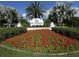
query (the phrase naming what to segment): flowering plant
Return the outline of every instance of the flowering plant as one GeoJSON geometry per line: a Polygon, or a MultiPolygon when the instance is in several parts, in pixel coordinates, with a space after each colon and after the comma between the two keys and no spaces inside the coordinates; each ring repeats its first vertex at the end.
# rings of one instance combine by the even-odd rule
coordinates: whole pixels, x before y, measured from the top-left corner
{"type": "Polygon", "coordinates": [[[7,39],[1,43],[4,44],[6,43],[9,44],[14,47],[21,49],[27,49],[28,48],[32,50],[30,51],[39,52],[38,50],[41,50],[39,51],[44,52],[44,50],[50,52],[55,52],[64,51],[62,50],[66,51],[66,49],[69,49],[70,51],[70,47],[73,46],[72,51],[74,47],[75,46],[79,46],[78,44],[78,40],[75,40],[77,39],[67,37],[60,34],[55,33],[54,31],[46,30],[37,30],[33,31],[29,31],[20,35],[21,36],[16,36],[12,38],[7,39]]]}

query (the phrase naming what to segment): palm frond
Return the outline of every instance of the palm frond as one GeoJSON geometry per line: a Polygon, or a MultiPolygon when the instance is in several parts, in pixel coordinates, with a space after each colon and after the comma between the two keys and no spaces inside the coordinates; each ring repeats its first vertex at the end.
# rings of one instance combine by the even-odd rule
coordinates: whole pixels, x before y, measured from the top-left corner
{"type": "Polygon", "coordinates": [[[30,18],[41,18],[42,17],[43,19],[43,13],[45,13],[45,11],[43,11],[39,2],[33,2],[35,3],[31,3],[31,5],[26,8],[27,16],[30,18]]]}

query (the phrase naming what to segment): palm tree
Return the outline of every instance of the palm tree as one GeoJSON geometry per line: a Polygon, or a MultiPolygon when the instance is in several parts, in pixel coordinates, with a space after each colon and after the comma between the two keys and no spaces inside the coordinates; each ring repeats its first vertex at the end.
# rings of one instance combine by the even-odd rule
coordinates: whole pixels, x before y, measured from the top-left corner
{"type": "Polygon", "coordinates": [[[62,3],[59,4],[55,6],[51,12],[49,13],[53,13],[49,15],[53,15],[53,19],[57,21],[58,24],[62,24],[64,21],[65,20],[66,21],[71,20],[71,19],[74,15],[75,14],[75,10],[70,8],[72,4],[71,2],[67,2],[66,4],[62,3]],[[54,18],[54,16],[55,16],[55,17],[54,18]]]}
{"type": "Polygon", "coordinates": [[[43,8],[41,7],[39,2],[33,2],[35,3],[31,3],[31,5],[26,8],[27,16],[25,16],[29,19],[36,18],[43,18],[43,12],[45,12],[41,9],[43,8]]]}

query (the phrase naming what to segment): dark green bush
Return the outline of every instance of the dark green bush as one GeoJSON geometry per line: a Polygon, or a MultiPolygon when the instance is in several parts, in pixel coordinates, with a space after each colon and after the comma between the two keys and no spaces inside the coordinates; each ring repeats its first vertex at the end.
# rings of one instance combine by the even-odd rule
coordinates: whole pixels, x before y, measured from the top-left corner
{"type": "Polygon", "coordinates": [[[67,28],[59,27],[55,27],[51,29],[57,33],[61,34],[68,37],[75,38],[79,40],[79,29],[77,28],[67,28]]]}
{"type": "Polygon", "coordinates": [[[22,26],[25,27],[29,27],[30,25],[30,23],[25,19],[21,18],[20,21],[22,26]]]}
{"type": "Polygon", "coordinates": [[[75,27],[79,28],[79,17],[72,17],[71,20],[65,20],[65,25],[69,27],[75,27]]]}
{"type": "Polygon", "coordinates": [[[79,29],[79,17],[73,17],[71,21],[72,23],[73,28],[74,27],[78,27],[79,29]]]}
{"type": "Polygon", "coordinates": [[[44,21],[44,27],[49,27],[51,22],[48,18],[47,20],[44,21]]]}
{"type": "Polygon", "coordinates": [[[14,28],[1,28],[0,31],[0,42],[8,38],[12,37],[16,35],[19,35],[27,31],[26,28],[22,27],[17,27],[19,28],[15,27],[17,28],[12,27],[14,28]]]}

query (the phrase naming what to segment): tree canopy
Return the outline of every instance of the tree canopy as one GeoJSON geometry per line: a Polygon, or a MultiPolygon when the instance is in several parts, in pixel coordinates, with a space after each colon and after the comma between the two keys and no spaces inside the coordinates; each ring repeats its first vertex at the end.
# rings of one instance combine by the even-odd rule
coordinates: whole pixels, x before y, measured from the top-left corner
{"type": "Polygon", "coordinates": [[[72,3],[71,2],[63,3],[64,2],[60,3],[55,6],[54,7],[50,12],[49,19],[54,22],[58,24],[62,24],[63,23],[68,22],[68,20],[72,20],[71,19],[74,15],[76,12],[74,9],[71,9],[72,3]]]}
{"type": "Polygon", "coordinates": [[[35,3],[31,3],[30,6],[29,5],[26,9],[27,15],[26,17],[29,19],[36,18],[43,18],[43,14],[44,10],[43,12],[42,7],[39,2],[33,2],[35,3]]]}
{"type": "Polygon", "coordinates": [[[11,27],[12,24],[16,25],[14,24],[18,23],[18,14],[16,10],[16,9],[10,7],[4,6],[0,6],[0,26],[6,26],[11,27]]]}

